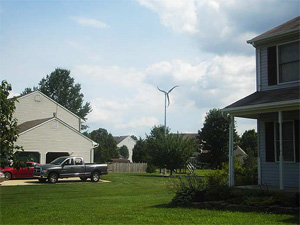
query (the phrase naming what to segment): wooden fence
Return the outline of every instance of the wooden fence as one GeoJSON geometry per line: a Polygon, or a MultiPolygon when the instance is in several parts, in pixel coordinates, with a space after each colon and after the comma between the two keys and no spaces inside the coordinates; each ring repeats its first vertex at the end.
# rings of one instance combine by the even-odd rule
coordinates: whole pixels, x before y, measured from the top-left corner
{"type": "Polygon", "coordinates": [[[147,164],[148,163],[110,163],[112,164],[108,164],[108,170],[109,172],[118,173],[141,173],[146,172],[147,164]]]}

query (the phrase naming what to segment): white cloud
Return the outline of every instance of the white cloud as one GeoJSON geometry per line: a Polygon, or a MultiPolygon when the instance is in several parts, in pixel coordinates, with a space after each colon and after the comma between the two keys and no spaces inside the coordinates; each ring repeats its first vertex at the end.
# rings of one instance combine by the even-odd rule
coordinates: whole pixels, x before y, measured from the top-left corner
{"type": "Polygon", "coordinates": [[[106,66],[108,67],[83,65],[75,67],[72,71],[77,75],[76,80],[84,79],[88,89],[84,91],[100,97],[90,100],[93,110],[88,117],[88,122],[94,124],[93,126],[100,127],[107,127],[115,134],[130,133],[141,134],[145,133],[145,129],[149,129],[155,125],[163,124],[164,95],[158,91],[156,87],[167,90],[176,84],[180,85],[170,95],[171,103],[167,110],[168,117],[167,124],[174,132],[183,130],[196,131],[201,128],[205,114],[210,108],[222,108],[255,91],[255,56],[231,55],[224,56],[216,56],[209,60],[194,62],[193,63],[179,59],[175,60],[158,62],[148,66],[144,70],[115,66],[106,66]]]}
{"type": "Polygon", "coordinates": [[[10,91],[9,94],[8,98],[12,98],[13,97],[21,95],[20,94],[13,91],[10,91]]]}
{"type": "Polygon", "coordinates": [[[273,27],[294,17],[298,16],[299,12],[299,3],[296,1],[266,0],[262,1],[256,0],[251,1],[229,0],[137,0],[139,4],[151,10],[157,14],[163,26],[170,28],[175,32],[186,33],[194,35],[197,45],[204,50],[211,52],[226,54],[229,52],[236,52],[253,53],[253,47],[245,45],[245,41],[250,39],[261,33],[273,27]],[[279,12],[278,8],[282,8],[279,12]]]}
{"type": "Polygon", "coordinates": [[[165,1],[159,0],[137,0],[140,4],[150,9],[159,14],[161,22],[164,26],[170,27],[174,30],[180,32],[185,32],[193,34],[198,32],[197,27],[197,16],[195,4],[195,0],[163,0],[165,1]]]}
{"type": "Polygon", "coordinates": [[[78,23],[79,25],[84,26],[98,28],[109,28],[109,26],[105,23],[101,21],[95,19],[83,17],[71,17],[71,19],[72,19],[78,23]]]}
{"type": "Polygon", "coordinates": [[[117,126],[115,127],[122,129],[135,129],[137,127],[152,127],[159,124],[159,120],[155,117],[140,117],[142,118],[135,119],[130,121],[126,123],[121,124],[117,124],[117,126]]]}

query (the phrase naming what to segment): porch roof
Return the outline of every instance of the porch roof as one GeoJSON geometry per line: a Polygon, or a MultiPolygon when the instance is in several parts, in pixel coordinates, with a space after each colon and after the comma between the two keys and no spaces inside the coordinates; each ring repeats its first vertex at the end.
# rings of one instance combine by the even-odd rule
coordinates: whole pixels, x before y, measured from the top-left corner
{"type": "Polygon", "coordinates": [[[243,116],[251,118],[256,118],[258,113],[271,112],[275,111],[282,110],[282,111],[299,109],[300,90],[299,86],[294,86],[296,87],[292,87],[265,91],[255,92],[248,96],[224,108],[223,111],[230,113],[237,116],[243,116]]]}

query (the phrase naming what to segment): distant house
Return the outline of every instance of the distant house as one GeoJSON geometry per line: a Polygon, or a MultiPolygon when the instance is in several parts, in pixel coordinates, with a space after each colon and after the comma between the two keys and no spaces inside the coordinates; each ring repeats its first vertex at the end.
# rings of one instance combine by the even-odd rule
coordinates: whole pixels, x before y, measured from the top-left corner
{"type": "Polygon", "coordinates": [[[266,184],[270,186],[276,186],[283,190],[286,187],[299,187],[300,181],[299,131],[300,99],[300,26],[300,16],[289,21],[262,34],[248,41],[251,44],[256,48],[256,92],[224,108],[223,111],[231,114],[230,135],[230,150],[229,157],[230,167],[229,182],[230,186],[234,185],[233,152],[233,131],[234,117],[251,118],[257,120],[258,142],[258,184],[266,184]]]}
{"type": "Polygon", "coordinates": [[[20,159],[24,159],[31,157],[33,161],[41,163],[48,163],[60,156],[69,155],[76,155],[84,157],[86,162],[93,162],[94,154],[94,149],[98,144],[80,133],[81,125],[81,119],[76,115],[47,96],[39,91],[35,91],[25,95],[17,97],[18,101],[15,103],[16,109],[13,116],[18,119],[19,137],[16,144],[23,147],[24,151],[19,154],[20,159]]]}
{"type": "Polygon", "coordinates": [[[245,159],[246,159],[248,155],[247,154],[243,149],[238,146],[237,146],[234,151],[234,156],[243,164],[245,159]]]}
{"type": "Polygon", "coordinates": [[[123,146],[126,146],[127,147],[129,151],[129,155],[128,159],[130,162],[134,162],[132,160],[133,151],[134,145],[135,147],[136,141],[129,135],[125,136],[115,136],[114,138],[117,144],[118,149],[119,148],[123,146]]]}

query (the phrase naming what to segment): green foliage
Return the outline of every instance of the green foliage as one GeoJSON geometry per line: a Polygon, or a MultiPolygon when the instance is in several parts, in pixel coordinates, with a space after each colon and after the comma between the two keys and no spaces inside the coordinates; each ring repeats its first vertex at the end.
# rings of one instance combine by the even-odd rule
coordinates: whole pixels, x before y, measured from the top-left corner
{"type": "Polygon", "coordinates": [[[167,184],[167,187],[171,190],[175,192],[175,196],[172,200],[172,205],[179,206],[185,206],[189,205],[193,202],[200,201],[200,200],[203,196],[204,191],[202,183],[202,179],[198,176],[194,174],[191,175],[181,176],[180,176],[170,180],[167,184]]]}
{"type": "MultiPolygon", "coordinates": [[[[207,163],[212,169],[221,168],[223,163],[228,161],[228,143],[229,131],[230,115],[222,113],[220,109],[212,109],[206,114],[205,121],[203,127],[199,133],[199,137],[200,145],[203,150],[208,150],[208,153],[204,154],[200,154],[199,158],[198,160],[203,163],[207,163]]],[[[235,140],[240,140],[235,130],[234,131],[235,140]]]]}
{"type": "Polygon", "coordinates": [[[156,168],[153,164],[149,163],[147,165],[146,172],[149,173],[155,173],[156,172],[156,168]]]}
{"type": "Polygon", "coordinates": [[[146,141],[140,138],[138,139],[133,149],[133,154],[132,158],[133,162],[138,163],[144,162],[146,163],[150,163],[151,159],[149,154],[146,141]]]}
{"type": "Polygon", "coordinates": [[[17,123],[17,119],[12,116],[15,110],[15,105],[16,97],[8,99],[9,93],[12,89],[11,85],[7,81],[3,80],[0,87],[0,101],[1,99],[0,115],[0,167],[10,166],[14,160],[14,167],[18,167],[19,163],[15,159],[16,155],[14,150],[22,150],[22,147],[15,145],[18,137],[17,123]]]}
{"type": "Polygon", "coordinates": [[[165,134],[167,135],[160,134],[154,139],[148,139],[149,154],[150,154],[153,164],[161,168],[166,168],[170,170],[170,174],[172,175],[172,171],[177,168],[184,168],[187,161],[197,149],[197,146],[193,139],[189,138],[183,138],[183,136],[179,134],[165,134]]]}
{"type": "Polygon", "coordinates": [[[116,143],[112,135],[113,134],[108,133],[107,130],[106,130],[102,128],[97,129],[99,130],[95,130],[90,133],[88,137],[99,144],[94,150],[94,161],[100,163],[106,162],[113,158],[119,158],[119,154],[116,143]]]}
{"type": "Polygon", "coordinates": [[[136,141],[138,141],[138,138],[134,135],[130,135],[132,136],[130,137],[136,141]]]}
{"type": "MultiPolygon", "coordinates": [[[[236,158],[235,157],[234,164],[234,170],[235,184],[236,186],[245,185],[253,185],[257,184],[257,164],[253,164],[249,167],[242,165],[240,161],[236,158]]],[[[228,176],[229,167],[228,163],[223,163],[222,168],[221,170],[215,170],[206,175],[206,181],[205,179],[206,188],[213,188],[219,186],[224,186],[228,185],[228,176]]]]}
{"type": "MultiPolygon", "coordinates": [[[[65,69],[58,68],[49,75],[48,75],[40,81],[38,87],[34,87],[33,91],[37,89],[75,114],[86,121],[87,119],[86,117],[92,110],[89,102],[83,103],[84,96],[81,92],[81,84],[74,84],[74,79],[70,75],[70,71],[65,69]]],[[[31,88],[26,88],[22,93],[30,93],[32,90],[31,88]]],[[[83,129],[86,129],[86,126],[82,126],[83,129]]]]}
{"type": "Polygon", "coordinates": [[[255,130],[253,129],[251,130],[246,130],[242,135],[240,142],[240,146],[247,154],[252,156],[257,157],[257,134],[255,130]]]}
{"type": "Polygon", "coordinates": [[[120,156],[124,159],[128,159],[129,155],[129,151],[127,147],[127,146],[124,145],[122,146],[118,149],[119,153],[120,156]]]}

